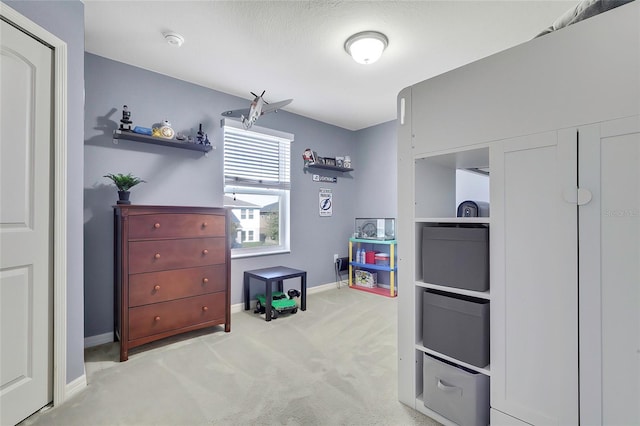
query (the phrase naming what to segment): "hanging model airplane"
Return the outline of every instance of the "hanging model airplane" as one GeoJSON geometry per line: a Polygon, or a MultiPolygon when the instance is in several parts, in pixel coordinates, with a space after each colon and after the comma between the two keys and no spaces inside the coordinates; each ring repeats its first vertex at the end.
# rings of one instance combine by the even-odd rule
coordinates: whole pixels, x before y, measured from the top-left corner
{"type": "Polygon", "coordinates": [[[249,92],[255,97],[251,103],[249,108],[226,111],[222,113],[222,116],[229,117],[239,117],[244,125],[245,129],[249,129],[258,119],[261,116],[267,113],[276,112],[283,107],[291,103],[293,99],[289,99],[274,103],[268,103],[263,99],[264,91],[259,96],[252,92],[249,92]]]}

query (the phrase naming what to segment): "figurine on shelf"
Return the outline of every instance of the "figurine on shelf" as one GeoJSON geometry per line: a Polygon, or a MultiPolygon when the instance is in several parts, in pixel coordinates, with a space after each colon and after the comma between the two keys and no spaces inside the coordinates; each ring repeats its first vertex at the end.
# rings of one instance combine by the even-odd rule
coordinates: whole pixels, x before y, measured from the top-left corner
{"type": "Polygon", "coordinates": [[[173,139],[175,133],[171,126],[171,123],[167,120],[162,121],[162,125],[159,129],[160,135],[160,137],[168,139],[173,139]]]}
{"type": "Polygon", "coordinates": [[[313,151],[309,148],[307,148],[303,153],[304,166],[306,166],[310,164],[314,164],[316,160],[313,151]]]}
{"type": "Polygon", "coordinates": [[[131,127],[132,121],[130,120],[131,116],[131,112],[128,109],[127,105],[124,105],[123,108],[122,114],[122,118],[120,121],[120,130],[123,131],[131,131],[131,127]]]}
{"type": "Polygon", "coordinates": [[[343,166],[345,168],[351,168],[351,160],[350,156],[346,156],[344,157],[343,166]]]}
{"type": "Polygon", "coordinates": [[[208,138],[208,134],[205,134],[205,138],[203,142],[204,145],[206,146],[210,146],[211,144],[208,138]]]}
{"type": "Polygon", "coordinates": [[[200,123],[199,126],[199,130],[198,130],[196,139],[198,144],[204,144],[204,137],[205,135],[202,130],[202,123],[200,123]]]}

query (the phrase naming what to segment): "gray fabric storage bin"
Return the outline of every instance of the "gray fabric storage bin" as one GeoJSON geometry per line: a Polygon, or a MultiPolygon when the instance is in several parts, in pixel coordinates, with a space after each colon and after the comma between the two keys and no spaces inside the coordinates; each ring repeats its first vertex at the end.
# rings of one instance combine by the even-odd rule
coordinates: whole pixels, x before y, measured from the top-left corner
{"type": "Polygon", "coordinates": [[[450,226],[425,226],[422,231],[422,269],[424,282],[434,284],[478,291],[485,291],[489,289],[489,229],[485,226],[468,227],[450,226]]]}
{"type": "Polygon", "coordinates": [[[425,406],[461,426],[487,426],[490,421],[490,382],[488,376],[452,365],[425,354],[423,366],[423,397],[425,406]]]}
{"type": "Polygon", "coordinates": [[[489,301],[465,296],[431,290],[425,290],[423,297],[423,346],[475,366],[483,368],[490,363],[489,327],[489,301]]]}

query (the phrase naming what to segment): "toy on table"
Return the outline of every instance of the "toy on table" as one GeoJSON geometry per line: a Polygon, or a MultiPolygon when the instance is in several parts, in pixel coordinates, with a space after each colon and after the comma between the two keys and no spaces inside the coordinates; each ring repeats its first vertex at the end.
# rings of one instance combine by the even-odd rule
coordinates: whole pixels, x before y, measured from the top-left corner
{"type": "MultiPolygon", "coordinates": [[[[287,294],[277,291],[272,293],[271,310],[271,318],[274,319],[278,318],[279,314],[287,312],[294,314],[297,312],[298,308],[294,298],[300,296],[300,292],[295,289],[289,289],[287,294]]],[[[262,314],[266,312],[266,296],[263,294],[257,294],[256,310],[253,312],[262,314]]]]}

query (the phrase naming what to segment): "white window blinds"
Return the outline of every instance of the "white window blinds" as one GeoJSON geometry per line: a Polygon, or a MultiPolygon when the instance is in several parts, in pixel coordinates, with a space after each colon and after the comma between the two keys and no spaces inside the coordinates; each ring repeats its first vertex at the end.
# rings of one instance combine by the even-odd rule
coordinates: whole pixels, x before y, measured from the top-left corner
{"type": "Polygon", "coordinates": [[[225,186],[235,186],[266,187],[284,189],[290,189],[290,153],[293,136],[285,133],[277,132],[266,129],[264,134],[254,126],[248,131],[235,123],[227,120],[224,124],[224,166],[225,186]],[[276,133],[281,133],[281,135],[272,135],[276,133]]]}

